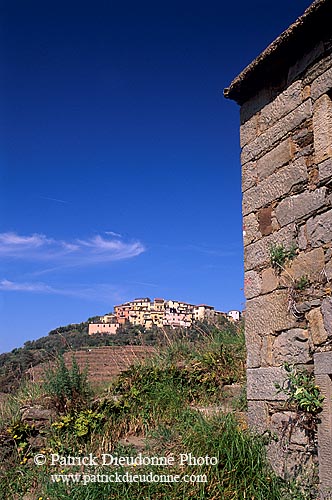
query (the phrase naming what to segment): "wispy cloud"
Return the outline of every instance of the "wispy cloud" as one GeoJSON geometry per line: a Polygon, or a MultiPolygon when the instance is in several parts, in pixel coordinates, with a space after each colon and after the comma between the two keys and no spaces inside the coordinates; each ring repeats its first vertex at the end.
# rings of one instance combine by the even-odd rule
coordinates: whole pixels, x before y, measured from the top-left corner
{"type": "Polygon", "coordinates": [[[122,238],[122,235],[116,232],[110,231],[105,231],[105,234],[108,235],[116,237],[118,237],[122,238]]]}
{"type": "Polygon", "coordinates": [[[60,295],[69,297],[85,299],[91,301],[95,300],[104,302],[108,304],[115,301],[120,301],[123,299],[121,291],[118,286],[114,286],[107,284],[99,284],[101,283],[86,285],[78,285],[71,287],[55,287],[42,282],[16,282],[5,279],[0,281],[0,291],[13,292],[21,292],[51,295],[60,295]]]}
{"type": "Polygon", "coordinates": [[[43,283],[22,283],[14,282],[6,279],[0,280],[0,290],[7,291],[15,291],[45,293],[54,293],[55,289],[43,283]]]}
{"type": "Polygon", "coordinates": [[[144,245],[138,241],[124,241],[122,238],[113,236],[105,238],[99,235],[94,236],[88,239],[77,239],[70,241],[58,240],[50,238],[42,234],[34,234],[27,236],[19,235],[13,232],[0,233],[0,258],[4,259],[9,258],[14,258],[27,261],[48,262],[63,267],[85,266],[98,263],[116,261],[132,258],[139,255],[145,251],[144,245]]]}
{"type": "Polygon", "coordinates": [[[188,244],[179,245],[159,244],[155,244],[154,246],[176,252],[191,252],[203,254],[211,256],[222,257],[229,257],[239,255],[242,251],[240,246],[236,244],[228,244],[227,247],[223,248],[218,247],[214,248],[209,247],[204,245],[200,245],[188,243],[188,244]]]}
{"type": "Polygon", "coordinates": [[[156,288],[161,286],[155,283],[139,281],[125,281],[125,283],[127,283],[131,285],[133,284],[136,285],[141,285],[145,286],[154,287],[156,288]]]}
{"type": "Polygon", "coordinates": [[[193,251],[208,255],[220,257],[228,257],[237,255],[239,252],[239,250],[232,249],[228,248],[229,249],[212,248],[196,245],[191,244],[187,246],[188,250],[193,250],[193,251]]]}
{"type": "Polygon", "coordinates": [[[68,201],[56,198],[49,197],[43,196],[37,196],[41,199],[52,201],[64,204],[69,204],[69,202],[68,201]]]}

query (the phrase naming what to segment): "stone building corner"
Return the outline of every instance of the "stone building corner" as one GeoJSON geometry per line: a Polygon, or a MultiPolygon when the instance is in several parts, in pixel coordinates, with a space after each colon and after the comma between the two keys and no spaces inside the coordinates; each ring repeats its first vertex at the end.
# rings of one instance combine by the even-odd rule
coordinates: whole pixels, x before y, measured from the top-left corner
{"type": "Polygon", "coordinates": [[[242,174],[246,315],[245,326],[247,353],[248,414],[250,426],[261,432],[268,431],[278,439],[270,443],[268,453],[274,468],[280,476],[307,478],[319,467],[321,498],[332,499],[332,204],[332,23],[332,3],[328,0],[316,0],[295,23],[282,34],[236,78],[224,92],[225,96],[239,103],[241,120],[240,134],[242,174]],[[316,381],[325,397],[317,431],[313,433],[301,425],[295,412],[285,404],[286,394],[277,391],[275,383],[283,384],[286,378],[285,362],[315,372],[316,381]]]}

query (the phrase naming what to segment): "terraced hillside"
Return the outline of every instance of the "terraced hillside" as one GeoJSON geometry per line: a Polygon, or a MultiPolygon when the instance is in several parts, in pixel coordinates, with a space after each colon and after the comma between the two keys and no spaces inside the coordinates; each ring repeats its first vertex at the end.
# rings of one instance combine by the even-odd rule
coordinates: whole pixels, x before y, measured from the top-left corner
{"type": "MultiPolygon", "coordinates": [[[[73,355],[81,369],[88,368],[88,377],[91,384],[96,385],[108,381],[132,365],[150,356],[156,352],[155,348],[151,346],[134,346],[129,345],[125,346],[108,346],[85,349],[67,352],[63,355],[67,366],[71,365],[73,355]]],[[[42,380],[43,374],[47,364],[43,363],[35,367],[29,369],[28,373],[31,378],[36,381],[42,380]]]]}

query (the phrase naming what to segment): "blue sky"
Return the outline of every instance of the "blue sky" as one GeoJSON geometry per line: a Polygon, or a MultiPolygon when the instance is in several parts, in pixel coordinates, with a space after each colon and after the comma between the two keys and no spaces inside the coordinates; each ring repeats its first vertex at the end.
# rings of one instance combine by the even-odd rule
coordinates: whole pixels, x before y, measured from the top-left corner
{"type": "Polygon", "coordinates": [[[310,5],[310,0],[280,0],[267,5],[267,1],[236,2],[208,1],[123,2],[108,0],[55,2],[12,0],[1,2],[0,41],[0,211],[0,304],[1,326],[0,353],[46,334],[57,326],[86,320],[90,316],[109,312],[115,304],[141,296],[175,298],[194,303],[208,303],[220,310],[243,309],[243,280],[239,129],[239,107],[223,98],[222,91],[239,72],[310,5]]]}

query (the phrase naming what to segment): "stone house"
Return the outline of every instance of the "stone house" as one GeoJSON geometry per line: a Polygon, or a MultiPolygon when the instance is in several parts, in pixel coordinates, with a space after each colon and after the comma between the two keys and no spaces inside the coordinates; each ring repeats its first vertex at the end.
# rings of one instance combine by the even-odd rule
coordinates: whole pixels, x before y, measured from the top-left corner
{"type": "Polygon", "coordinates": [[[332,498],[332,214],[332,0],[315,0],[305,13],[258,56],[224,91],[224,96],[240,104],[240,135],[242,174],[246,311],[245,325],[247,352],[247,380],[248,416],[250,425],[262,433],[268,430],[279,439],[270,443],[268,450],[274,468],[282,476],[305,477],[318,464],[322,498],[332,498]],[[275,383],[282,384],[286,376],[284,368],[285,362],[314,371],[317,383],[325,397],[317,433],[313,435],[299,423],[297,414],[285,405],[286,394],[276,392],[275,383]]]}

